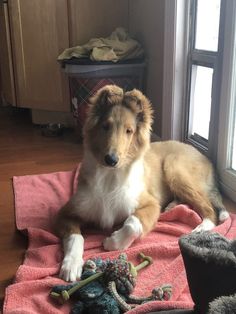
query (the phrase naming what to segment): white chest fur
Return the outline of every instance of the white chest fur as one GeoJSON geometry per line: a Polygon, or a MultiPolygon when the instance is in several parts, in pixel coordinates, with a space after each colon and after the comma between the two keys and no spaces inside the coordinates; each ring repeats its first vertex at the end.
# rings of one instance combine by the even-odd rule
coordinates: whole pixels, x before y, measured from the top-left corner
{"type": "Polygon", "coordinates": [[[112,228],[113,225],[123,222],[126,218],[134,212],[138,205],[139,197],[144,188],[144,169],[142,160],[137,160],[130,168],[128,172],[121,169],[115,169],[97,168],[88,185],[82,188],[79,187],[77,195],[77,202],[79,202],[78,208],[80,217],[86,221],[95,223],[99,225],[103,228],[112,228]]]}

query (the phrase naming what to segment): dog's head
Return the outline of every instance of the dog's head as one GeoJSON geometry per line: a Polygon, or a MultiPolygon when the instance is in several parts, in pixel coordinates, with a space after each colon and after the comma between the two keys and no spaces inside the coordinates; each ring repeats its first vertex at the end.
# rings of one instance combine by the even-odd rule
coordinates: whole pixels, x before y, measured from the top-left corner
{"type": "Polygon", "coordinates": [[[98,163],[104,166],[114,168],[118,168],[128,164],[139,157],[149,147],[152,118],[152,109],[149,100],[139,91],[135,89],[125,93],[122,89],[115,85],[107,85],[98,91],[92,99],[84,129],[84,138],[86,147],[91,151],[98,163]]]}

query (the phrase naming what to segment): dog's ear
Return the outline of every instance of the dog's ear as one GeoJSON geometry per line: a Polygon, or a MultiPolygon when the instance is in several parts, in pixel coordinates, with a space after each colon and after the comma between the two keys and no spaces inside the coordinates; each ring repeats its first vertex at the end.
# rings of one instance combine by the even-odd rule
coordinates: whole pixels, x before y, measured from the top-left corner
{"type": "Polygon", "coordinates": [[[123,97],[123,90],[119,87],[115,85],[107,85],[102,88],[98,90],[94,96],[89,99],[90,105],[89,104],[89,109],[87,112],[87,117],[86,122],[84,128],[84,132],[86,132],[86,130],[92,129],[99,121],[100,117],[104,116],[105,113],[114,105],[121,102],[123,97]]]}
{"type": "Polygon", "coordinates": [[[130,109],[132,111],[136,114],[136,122],[137,128],[135,133],[136,137],[137,145],[139,147],[147,147],[147,145],[149,145],[152,125],[153,119],[153,112],[151,104],[149,100],[144,96],[142,92],[136,89],[133,90],[125,93],[123,100],[123,105],[130,109]]]}
{"type": "Polygon", "coordinates": [[[98,109],[105,109],[112,105],[116,104],[117,102],[121,101],[121,100],[123,96],[123,90],[119,87],[116,85],[107,85],[102,88],[98,90],[96,94],[91,98],[90,97],[90,102],[92,106],[96,105],[98,109]]]}
{"type": "Polygon", "coordinates": [[[143,122],[146,124],[152,124],[152,118],[153,112],[152,107],[150,101],[146,98],[148,97],[144,96],[142,92],[136,89],[133,90],[125,93],[123,101],[124,105],[133,111],[137,115],[137,119],[139,122],[143,122]]]}

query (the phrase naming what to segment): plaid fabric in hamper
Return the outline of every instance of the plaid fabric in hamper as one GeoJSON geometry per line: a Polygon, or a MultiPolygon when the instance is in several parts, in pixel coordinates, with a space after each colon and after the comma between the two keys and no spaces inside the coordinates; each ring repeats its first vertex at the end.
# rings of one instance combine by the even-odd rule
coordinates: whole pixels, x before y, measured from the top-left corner
{"type": "Polygon", "coordinates": [[[117,85],[121,87],[126,91],[131,90],[136,87],[139,88],[139,78],[136,76],[126,76],[128,77],[120,76],[122,77],[100,78],[86,78],[72,77],[69,79],[70,85],[70,91],[72,106],[72,111],[78,127],[78,134],[82,139],[82,130],[86,116],[88,106],[89,102],[89,98],[94,95],[96,91],[97,91],[104,86],[109,84],[113,84],[117,85]]]}

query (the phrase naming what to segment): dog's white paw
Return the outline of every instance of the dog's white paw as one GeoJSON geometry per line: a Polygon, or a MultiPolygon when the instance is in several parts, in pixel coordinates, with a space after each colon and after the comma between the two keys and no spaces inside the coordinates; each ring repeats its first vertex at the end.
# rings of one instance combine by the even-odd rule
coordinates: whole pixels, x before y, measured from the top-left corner
{"type": "Polygon", "coordinates": [[[106,238],[103,243],[104,249],[109,251],[118,250],[123,250],[129,247],[135,239],[136,238],[133,234],[132,228],[129,226],[125,226],[123,227],[117,231],[113,232],[111,236],[106,238]]]}
{"type": "Polygon", "coordinates": [[[229,214],[226,210],[222,210],[219,215],[219,221],[222,222],[223,222],[229,218],[229,214]]]}
{"type": "Polygon", "coordinates": [[[210,219],[206,218],[204,218],[201,224],[199,224],[196,228],[192,230],[192,232],[196,232],[207,231],[211,230],[216,226],[210,219]]]}
{"type": "Polygon", "coordinates": [[[72,234],[63,239],[64,257],[61,267],[61,268],[59,276],[66,281],[75,281],[80,278],[82,271],[83,264],[83,260],[82,255],[83,257],[84,240],[81,234],[72,234]]]}
{"type": "Polygon", "coordinates": [[[105,250],[111,251],[116,250],[123,250],[129,247],[133,242],[136,239],[141,235],[142,231],[142,226],[138,218],[134,216],[130,216],[125,222],[123,227],[120,229],[112,233],[112,235],[104,240],[103,245],[105,250]]]}
{"type": "Polygon", "coordinates": [[[66,256],[63,260],[61,267],[60,274],[59,273],[60,278],[61,278],[66,281],[70,281],[72,282],[77,280],[80,278],[82,271],[83,263],[84,263],[83,259],[79,258],[75,258],[71,256],[66,256]]]}

